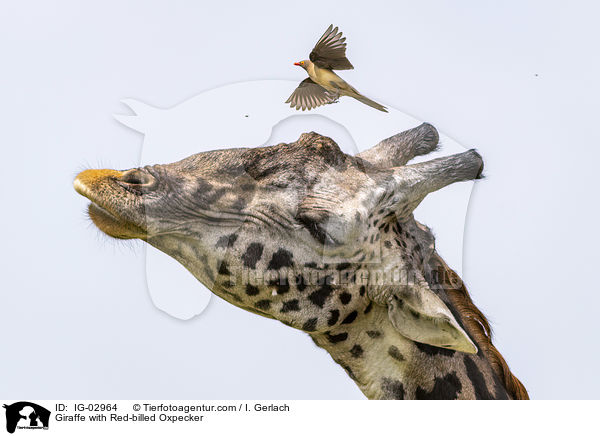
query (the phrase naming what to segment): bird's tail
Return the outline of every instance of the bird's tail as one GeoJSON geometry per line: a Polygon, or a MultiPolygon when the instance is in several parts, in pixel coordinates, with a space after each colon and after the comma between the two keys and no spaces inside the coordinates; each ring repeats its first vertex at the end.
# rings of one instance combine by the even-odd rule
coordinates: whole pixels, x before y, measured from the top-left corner
{"type": "Polygon", "coordinates": [[[351,96],[353,97],[359,101],[367,105],[383,112],[388,112],[386,108],[382,105],[364,96],[357,92],[351,96]]]}

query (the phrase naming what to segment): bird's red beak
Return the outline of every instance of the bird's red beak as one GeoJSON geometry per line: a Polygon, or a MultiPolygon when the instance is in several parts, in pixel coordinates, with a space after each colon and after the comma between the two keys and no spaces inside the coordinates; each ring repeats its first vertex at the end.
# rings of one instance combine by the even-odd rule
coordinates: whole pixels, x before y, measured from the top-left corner
{"type": "Polygon", "coordinates": [[[302,66],[301,65],[299,62],[295,62],[294,65],[298,66],[302,66]]]}

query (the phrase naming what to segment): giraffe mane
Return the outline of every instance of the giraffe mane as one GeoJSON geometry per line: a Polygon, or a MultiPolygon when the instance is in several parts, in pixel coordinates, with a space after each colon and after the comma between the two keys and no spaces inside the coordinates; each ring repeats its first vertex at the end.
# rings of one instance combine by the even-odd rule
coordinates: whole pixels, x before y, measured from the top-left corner
{"type": "Polygon", "coordinates": [[[442,285],[451,303],[458,312],[464,327],[476,342],[479,347],[511,397],[517,400],[529,400],[529,395],[523,384],[511,371],[506,361],[492,342],[492,330],[488,321],[484,315],[474,304],[463,282],[455,271],[451,269],[436,252],[432,259],[433,269],[442,273],[441,280],[442,285]]]}

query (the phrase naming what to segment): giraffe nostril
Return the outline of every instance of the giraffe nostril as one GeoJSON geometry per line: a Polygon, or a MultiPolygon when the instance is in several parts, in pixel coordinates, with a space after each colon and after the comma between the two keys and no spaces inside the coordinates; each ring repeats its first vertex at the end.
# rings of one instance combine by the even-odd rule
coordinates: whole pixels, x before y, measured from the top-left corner
{"type": "Polygon", "coordinates": [[[151,185],[155,181],[154,177],[147,172],[143,170],[137,169],[132,169],[125,172],[119,179],[119,181],[132,185],[151,185]]]}
{"type": "Polygon", "coordinates": [[[119,177],[115,179],[116,183],[129,192],[136,195],[142,195],[155,190],[158,185],[157,179],[146,169],[132,169],[125,172],[119,177]]]}

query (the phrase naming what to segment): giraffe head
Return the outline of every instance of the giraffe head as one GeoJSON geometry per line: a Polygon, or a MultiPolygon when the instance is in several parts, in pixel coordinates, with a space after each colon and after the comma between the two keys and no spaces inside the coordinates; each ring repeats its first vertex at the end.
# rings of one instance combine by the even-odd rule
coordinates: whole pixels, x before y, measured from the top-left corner
{"type": "Polygon", "coordinates": [[[327,333],[337,326],[354,322],[374,304],[386,306],[390,321],[400,334],[414,341],[467,352],[476,352],[476,347],[458,323],[440,296],[426,284],[427,261],[434,249],[434,238],[429,229],[414,220],[412,212],[427,194],[452,183],[479,178],[483,167],[482,158],[474,150],[417,164],[406,165],[414,157],[436,149],[439,135],[430,124],[423,125],[389,138],[357,156],[344,154],[334,141],[313,132],[302,134],[296,142],[259,148],[219,150],[195,154],[178,162],[126,170],[85,170],[74,181],[75,190],[90,200],[89,215],[100,230],[115,238],[140,238],[176,259],[213,292],[233,304],[311,333],[327,333]]]}

